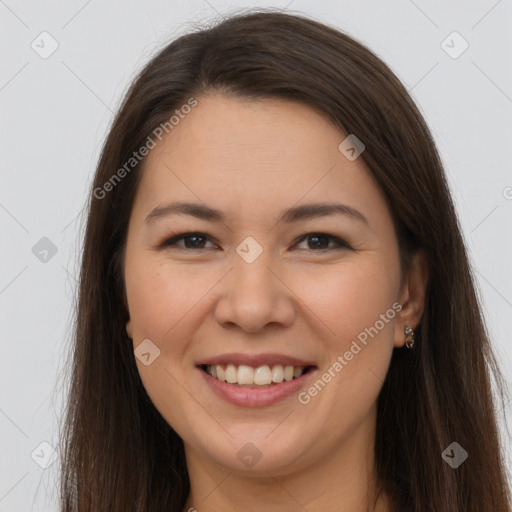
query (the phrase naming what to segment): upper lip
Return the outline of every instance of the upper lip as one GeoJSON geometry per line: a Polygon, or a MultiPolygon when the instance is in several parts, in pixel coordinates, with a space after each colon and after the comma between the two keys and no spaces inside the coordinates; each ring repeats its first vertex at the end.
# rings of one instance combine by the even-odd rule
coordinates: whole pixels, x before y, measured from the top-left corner
{"type": "Polygon", "coordinates": [[[313,362],[282,354],[272,353],[253,354],[233,353],[227,353],[202,360],[197,364],[198,366],[205,365],[219,365],[224,364],[245,365],[255,367],[266,365],[275,365],[279,364],[284,365],[291,365],[295,367],[304,367],[315,366],[313,362]]]}

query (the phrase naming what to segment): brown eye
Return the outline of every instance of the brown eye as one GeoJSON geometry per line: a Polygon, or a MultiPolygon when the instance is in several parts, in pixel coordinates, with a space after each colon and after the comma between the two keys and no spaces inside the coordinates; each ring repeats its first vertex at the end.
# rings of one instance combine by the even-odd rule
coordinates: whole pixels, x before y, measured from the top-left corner
{"type": "Polygon", "coordinates": [[[306,250],[318,251],[345,248],[352,249],[345,241],[335,236],[323,233],[309,233],[300,238],[298,243],[305,241],[307,242],[306,250]],[[330,246],[331,241],[335,244],[330,246]]]}
{"type": "Polygon", "coordinates": [[[207,249],[211,247],[205,247],[205,244],[209,242],[213,244],[209,239],[207,235],[200,233],[182,233],[166,240],[159,245],[157,249],[173,248],[173,247],[181,249],[207,249]],[[183,240],[183,244],[179,243],[183,240]]]}

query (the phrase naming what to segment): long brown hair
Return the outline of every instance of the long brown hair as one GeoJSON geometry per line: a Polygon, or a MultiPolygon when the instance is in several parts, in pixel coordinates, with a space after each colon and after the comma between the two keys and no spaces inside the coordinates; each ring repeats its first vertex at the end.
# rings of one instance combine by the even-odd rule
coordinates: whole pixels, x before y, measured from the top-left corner
{"type": "Polygon", "coordinates": [[[126,164],[152,133],[189,99],[214,92],[245,98],[282,98],[306,104],[334,122],[344,133],[355,134],[367,146],[361,157],[384,193],[397,226],[402,262],[407,263],[410,252],[421,248],[427,256],[430,272],[425,309],[414,350],[395,350],[386,380],[379,396],[375,455],[378,478],[395,509],[411,512],[510,512],[510,494],[497,426],[498,404],[492,393],[492,377],[503,401],[503,381],[488,340],[463,239],[435,143],[419,111],[399,80],[375,54],[347,34],[302,16],[269,11],[235,15],[215,25],[181,37],[161,50],[143,69],[128,90],[104,144],[91,191],[80,276],[67,408],[62,435],[62,511],[181,512],[190,489],[182,441],[152,404],[138,375],[132,345],[125,335],[127,316],[123,278],[123,255],[129,218],[144,160],[127,170],[126,164]],[[440,455],[454,441],[469,453],[468,459],[455,470],[440,455]],[[125,165],[122,179],[114,181],[112,176],[125,165]]]}

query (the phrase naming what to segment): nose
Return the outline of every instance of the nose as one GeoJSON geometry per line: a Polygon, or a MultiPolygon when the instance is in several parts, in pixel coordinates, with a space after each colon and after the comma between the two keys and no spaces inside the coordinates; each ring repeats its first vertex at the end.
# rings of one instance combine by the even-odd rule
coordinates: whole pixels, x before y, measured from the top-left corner
{"type": "Polygon", "coordinates": [[[215,318],[224,327],[230,328],[237,326],[247,332],[257,332],[270,325],[284,327],[290,326],[293,322],[296,314],[296,309],[294,305],[294,294],[286,284],[276,267],[266,258],[262,255],[255,261],[248,263],[235,254],[232,269],[221,283],[220,295],[215,308],[215,318]]]}

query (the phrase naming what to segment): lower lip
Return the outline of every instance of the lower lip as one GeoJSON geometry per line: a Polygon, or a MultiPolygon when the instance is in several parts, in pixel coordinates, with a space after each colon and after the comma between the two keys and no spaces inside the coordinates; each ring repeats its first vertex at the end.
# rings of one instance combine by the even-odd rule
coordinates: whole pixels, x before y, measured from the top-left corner
{"type": "Polygon", "coordinates": [[[203,376],[210,388],[220,397],[232,404],[239,406],[252,408],[271,405],[299,392],[311,375],[315,373],[316,369],[312,369],[299,378],[273,385],[267,388],[258,389],[244,388],[221,381],[211,376],[199,367],[198,370],[203,376]]]}

